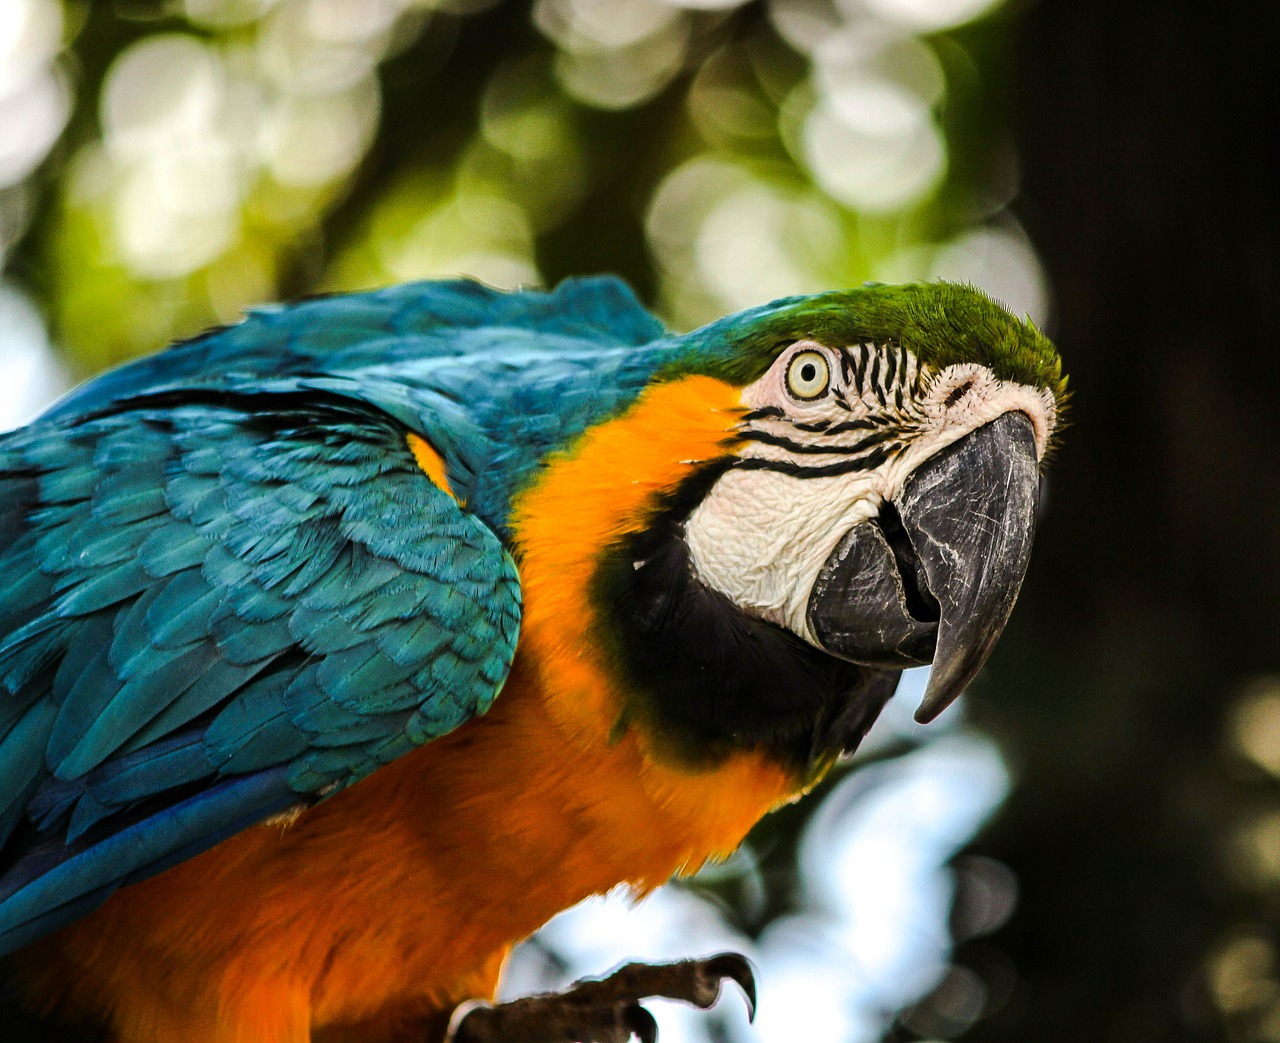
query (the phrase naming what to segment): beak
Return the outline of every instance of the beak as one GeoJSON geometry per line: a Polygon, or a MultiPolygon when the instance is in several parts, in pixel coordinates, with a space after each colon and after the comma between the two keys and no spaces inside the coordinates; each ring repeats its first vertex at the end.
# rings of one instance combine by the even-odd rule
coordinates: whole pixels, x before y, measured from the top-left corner
{"type": "Polygon", "coordinates": [[[932,662],[933,672],[915,720],[925,724],[937,716],[962,692],[983,665],[1009,617],[1027,568],[1034,530],[1039,487],[1034,428],[1024,413],[1009,412],[952,444],[919,466],[906,481],[899,496],[884,505],[880,516],[851,528],[828,558],[811,590],[808,607],[809,626],[822,648],[840,657],[871,666],[903,668],[932,662]]]}

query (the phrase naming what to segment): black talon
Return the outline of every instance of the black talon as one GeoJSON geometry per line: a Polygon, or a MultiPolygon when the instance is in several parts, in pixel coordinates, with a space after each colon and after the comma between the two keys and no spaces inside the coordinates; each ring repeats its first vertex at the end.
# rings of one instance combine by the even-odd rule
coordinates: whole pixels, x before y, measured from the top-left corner
{"type": "Polygon", "coordinates": [[[658,1028],[657,1023],[652,1014],[646,1009],[637,1003],[624,1009],[623,1020],[624,1026],[642,1043],[657,1043],[658,1035],[658,1028]]]}
{"type": "Polygon", "coordinates": [[[749,1022],[753,1023],[757,1005],[757,990],[755,970],[751,962],[740,954],[730,952],[716,955],[704,961],[704,967],[719,979],[729,979],[735,982],[741,990],[747,1005],[749,1022]]]}
{"type": "Polygon", "coordinates": [[[722,953],[711,957],[664,964],[628,963],[600,979],[581,979],[562,993],[535,995],[495,1006],[482,1005],[464,1012],[460,1007],[448,1043],[561,1043],[569,1039],[592,1043],[628,1043],[634,1035],[643,1043],[658,1043],[657,1022],[639,1002],[650,996],[681,1000],[706,1010],[718,1001],[725,978],[736,982],[746,998],[749,1018],[754,1021],[757,997],[755,973],[751,962],[737,953],[722,953]]]}

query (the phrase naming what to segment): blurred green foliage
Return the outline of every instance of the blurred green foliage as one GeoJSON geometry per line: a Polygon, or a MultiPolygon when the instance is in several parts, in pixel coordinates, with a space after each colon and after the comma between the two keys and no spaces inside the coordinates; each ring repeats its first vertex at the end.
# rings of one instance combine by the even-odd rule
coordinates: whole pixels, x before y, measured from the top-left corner
{"type": "Polygon", "coordinates": [[[997,57],[1009,43],[997,0],[877,0],[875,4],[813,0],[539,0],[535,3],[398,0],[190,0],[183,3],[85,3],[15,0],[34,19],[61,21],[64,46],[47,57],[72,99],[69,126],[31,183],[40,198],[8,269],[38,293],[78,374],[87,374],[239,314],[263,299],[461,273],[503,286],[550,283],[567,274],[609,269],[625,276],[676,326],[687,327],[783,293],[962,271],[1042,319],[1046,300],[1031,251],[1005,206],[1017,191],[1016,163],[1001,116],[1005,89],[997,57]]]}

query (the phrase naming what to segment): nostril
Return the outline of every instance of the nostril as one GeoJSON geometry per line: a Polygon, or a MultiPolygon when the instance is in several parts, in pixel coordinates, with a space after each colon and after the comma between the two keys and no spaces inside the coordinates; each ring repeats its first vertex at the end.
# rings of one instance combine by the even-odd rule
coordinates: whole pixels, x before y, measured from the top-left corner
{"type": "Polygon", "coordinates": [[[973,386],[974,380],[971,378],[955,388],[948,394],[944,402],[944,408],[949,409],[960,401],[969,391],[973,386]]]}
{"type": "Polygon", "coordinates": [[[884,501],[877,521],[892,552],[901,581],[907,610],[916,621],[924,623],[934,623],[940,620],[940,606],[928,588],[920,568],[919,560],[896,508],[890,501],[884,501]]]}

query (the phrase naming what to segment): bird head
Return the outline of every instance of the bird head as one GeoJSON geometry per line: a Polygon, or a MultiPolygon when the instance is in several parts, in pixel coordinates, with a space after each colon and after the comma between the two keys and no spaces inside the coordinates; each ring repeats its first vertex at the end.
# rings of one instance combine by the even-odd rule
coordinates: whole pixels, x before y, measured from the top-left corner
{"type": "Polygon", "coordinates": [[[869,287],[781,304],[715,332],[730,350],[717,357],[722,375],[745,380],[737,457],[687,519],[685,528],[693,566],[704,581],[751,614],[775,623],[834,656],[870,666],[903,667],[932,663],[934,671],[916,719],[927,723],[955,699],[982,666],[1008,619],[1028,564],[1039,493],[1039,466],[1052,440],[1065,390],[1057,352],[1046,338],[977,290],[951,283],[869,287]]]}
{"type": "MultiPolygon", "coordinates": [[[[1036,519],[1040,470],[1066,395],[1057,352],[1045,337],[979,291],[960,285],[937,283],[857,289],[784,300],[721,320],[680,339],[620,428],[665,396],[672,415],[664,428],[635,426],[628,437],[648,445],[700,423],[713,433],[688,452],[678,482],[661,490],[615,532],[593,571],[592,590],[598,637],[635,698],[627,712],[705,752],[725,742],[777,748],[810,763],[856,746],[907,667],[932,663],[932,675],[916,719],[930,721],[954,700],[979,671],[1006,623],[1026,572],[1036,519]]],[[[595,462],[631,487],[640,482],[620,441],[595,462]]]]}

